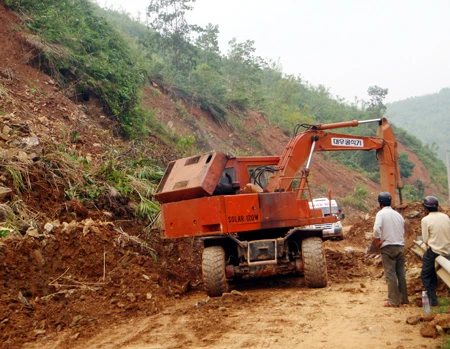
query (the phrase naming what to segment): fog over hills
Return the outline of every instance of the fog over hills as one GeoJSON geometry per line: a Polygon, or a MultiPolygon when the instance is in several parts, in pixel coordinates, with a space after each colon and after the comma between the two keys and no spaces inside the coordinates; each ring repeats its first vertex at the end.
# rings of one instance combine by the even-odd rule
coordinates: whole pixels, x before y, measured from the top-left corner
{"type": "Polygon", "coordinates": [[[445,163],[446,159],[446,150],[450,150],[450,88],[443,88],[439,93],[426,95],[410,98],[396,102],[387,104],[387,108],[386,117],[392,121],[395,125],[404,129],[414,135],[426,144],[428,144],[431,148],[436,149],[439,156],[445,163]]]}

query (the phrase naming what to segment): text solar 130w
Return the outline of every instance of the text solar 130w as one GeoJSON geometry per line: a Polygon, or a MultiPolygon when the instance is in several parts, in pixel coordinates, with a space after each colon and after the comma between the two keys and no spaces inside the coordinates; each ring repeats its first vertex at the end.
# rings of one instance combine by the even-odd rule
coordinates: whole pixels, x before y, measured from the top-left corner
{"type": "Polygon", "coordinates": [[[364,147],[364,141],[363,139],[359,139],[341,138],[332,138],[332,145],[335,146],[339,146],[358,147],[364,147]]]}

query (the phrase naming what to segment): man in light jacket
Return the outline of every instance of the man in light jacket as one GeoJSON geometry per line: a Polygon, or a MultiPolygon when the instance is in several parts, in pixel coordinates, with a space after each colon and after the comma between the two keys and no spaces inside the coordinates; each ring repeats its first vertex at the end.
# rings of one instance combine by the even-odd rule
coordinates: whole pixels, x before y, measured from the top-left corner
{"type": "Polygon", "coordinates": [[[391,208],[392,196],[387,192],[381,192],[378,197],[378,201],[381,209],[376,215],[373,231],[373,237],[374,243],[380,247],[381,254],[385,277],[388,289],[388,301],[383,304],[384,307],[397,307],[401,304],[409,304],[408,298],[405,271],[404,238],[405,231],[404,226],[405,222],[401,214],[391,208]]]}

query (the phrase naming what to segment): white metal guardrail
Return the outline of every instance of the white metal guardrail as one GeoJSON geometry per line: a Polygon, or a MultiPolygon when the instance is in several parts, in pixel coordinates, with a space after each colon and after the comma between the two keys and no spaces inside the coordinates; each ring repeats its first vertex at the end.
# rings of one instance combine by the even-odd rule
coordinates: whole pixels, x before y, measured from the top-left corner
{"type": "MultiPolygon", "coordinates": [[[[438,256],[435,261],[436,269],[437,274],[446,285],[450,287],[450,260],[442,256],[438,256]]],[[[423,255],[427,248],[423,241],[414,241],[414,244],[411,249],[412,252],[422,259],[423,255]]]]}

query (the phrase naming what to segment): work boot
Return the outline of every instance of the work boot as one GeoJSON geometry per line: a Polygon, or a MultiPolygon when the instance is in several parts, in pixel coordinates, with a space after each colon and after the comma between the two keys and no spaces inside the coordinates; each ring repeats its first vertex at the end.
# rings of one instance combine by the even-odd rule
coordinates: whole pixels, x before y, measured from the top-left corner
{"type": "Polygon", "coordinates": [[[406,294],[407,295],[402,294],[401,297],[401,302],[399,303],[404,304],[409,304],[408,295],[406,294]]]}
{"type": "Polygon", "coordinates": [[[431,306],[438,306],[438,299],[436,291],[432,290],[427,292],[428,294],[430,305],[431,306]]]}

